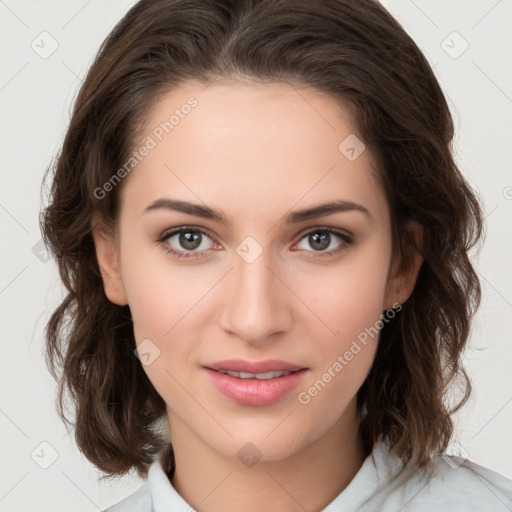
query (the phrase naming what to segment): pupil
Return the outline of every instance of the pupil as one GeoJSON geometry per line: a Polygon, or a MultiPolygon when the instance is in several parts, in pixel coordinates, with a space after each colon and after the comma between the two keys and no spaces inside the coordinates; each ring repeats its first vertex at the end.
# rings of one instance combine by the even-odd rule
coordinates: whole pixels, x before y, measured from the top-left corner
{"type": "Polygon", "coordinates": [[[197,243],[201,236],[199,232],[188,231],[186,232],[182,232],[180,236],[180,244],[185,248],[190,250],[195,249],[200,245],[200,241],[197,243]]]}
{"type": "Polygon", "coordinates": [[[324,233],[320,235],[316,234],[315,234],[310,237],[313,241],[312,246],[314,248],[320,249],[324,249],[328,247],[329,245],[330,234],[328,233],[324,233]]]}

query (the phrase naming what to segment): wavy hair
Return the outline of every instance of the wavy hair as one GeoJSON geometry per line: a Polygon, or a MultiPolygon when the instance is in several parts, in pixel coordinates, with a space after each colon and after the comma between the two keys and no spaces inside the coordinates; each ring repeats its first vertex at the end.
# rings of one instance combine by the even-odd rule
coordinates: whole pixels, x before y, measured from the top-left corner
{"type": "Polygon", "coordinates": [[[76,443],[85,456],[108,476],[120,476],[133,469],[143,477],[154,457],[168,443],[156,426],[165,414],[165,403],[153,387],[134,354],[135,342],[130,307],[112,304],[105,295],[92,235],[92,218],[97,212],[112,230],[118,221],[120,184],[100,200],[96,193],[128,159],[152,106],[167,93],[191,79],[206,84],[218,78],[307,86],[326,93],[353,112],[355,128],[376,160],[376,171],[391,210],[393,245],[406,260],[416,250],[424,257],[414,290],[397,315],[382,328],[374,364],[357,397],[362,413],[360,431],[368,451],[383,435],[408,467],[428,467],[432,455],[445,450],[454,430],[451,415],[467,401],[472,386],[460,362],[481,297],[480,283],[468,255],[483,233],[483,220],[479,200],[454,162],[452,143],[455,128],[446,99],[424,55],[398,22],[375,0],[201,0],[140,0],[126,13],[102,44],[75,99],[71,119],[60,150],[46,170],[43,185],[49,181],[47,205],[40,214],[43,239],[55,258],[67,293],[45,326],[45,355],[49,369],[59,383],[57,405],[62,420],[75,426],[76,443]],[[422,224],[423,243],[417,248],[405,228],[410,219],[422,224]],[[448,407],[446,395],[456,381],[464,392],[448,407]],[[70,399],[74,421],[68,417],[66,398],[70,399]]]}

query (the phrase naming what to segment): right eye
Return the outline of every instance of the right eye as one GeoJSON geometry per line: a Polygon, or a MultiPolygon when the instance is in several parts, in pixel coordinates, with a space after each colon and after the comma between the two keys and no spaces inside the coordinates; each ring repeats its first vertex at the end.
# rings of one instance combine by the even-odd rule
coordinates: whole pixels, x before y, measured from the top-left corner
{"type": "Polygon", "coordinates": [[[196,250],[204,246],[204,238],[211,238],[208,232],[202,229],[185,226],[162,233],[158,240],[162,245],[165,251],[171,254],[176,258],[180,258],[184,257],[189,258],[194,258],[202,256],[208,249],[208,247],[204,247],[200,250],[196,250]]]}

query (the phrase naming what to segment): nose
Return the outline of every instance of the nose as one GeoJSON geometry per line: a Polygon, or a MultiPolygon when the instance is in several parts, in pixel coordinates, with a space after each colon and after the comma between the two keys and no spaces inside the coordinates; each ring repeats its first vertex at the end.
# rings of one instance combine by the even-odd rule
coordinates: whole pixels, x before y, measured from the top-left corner
{"type": "Polygon", "coordinates": [[[222,301],[222,310],[220,318],[220,326],[227,332],[251,344],[259,344],[263,343],[274,335],[285,332],[290,328],[293,322],[294,295],[287,286],[285,277],[279,269],[277,265],[272,263],[270,256],[265,251],[254,261],[249,263],[240,257],[236,256],[233,270],[229,273],[228,280],[224,288],[225,292],[222,301]]]}

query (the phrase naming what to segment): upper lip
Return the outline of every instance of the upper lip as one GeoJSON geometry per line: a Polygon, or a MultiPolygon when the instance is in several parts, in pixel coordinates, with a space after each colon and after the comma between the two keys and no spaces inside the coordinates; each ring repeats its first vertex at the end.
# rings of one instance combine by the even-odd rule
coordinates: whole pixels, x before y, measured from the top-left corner
{"type": "Polygon", "coordinates": [[[255,374],[258,373],[263,373],[271,371],[297,371],[305,368],[305,367],[298,365],[275,359],[269,359],[261,361],[249,361],[238,359],[232,359],[230,360],[225,360],[203,365],[206,368],[214,370],[228,370],[255,374]]]}

